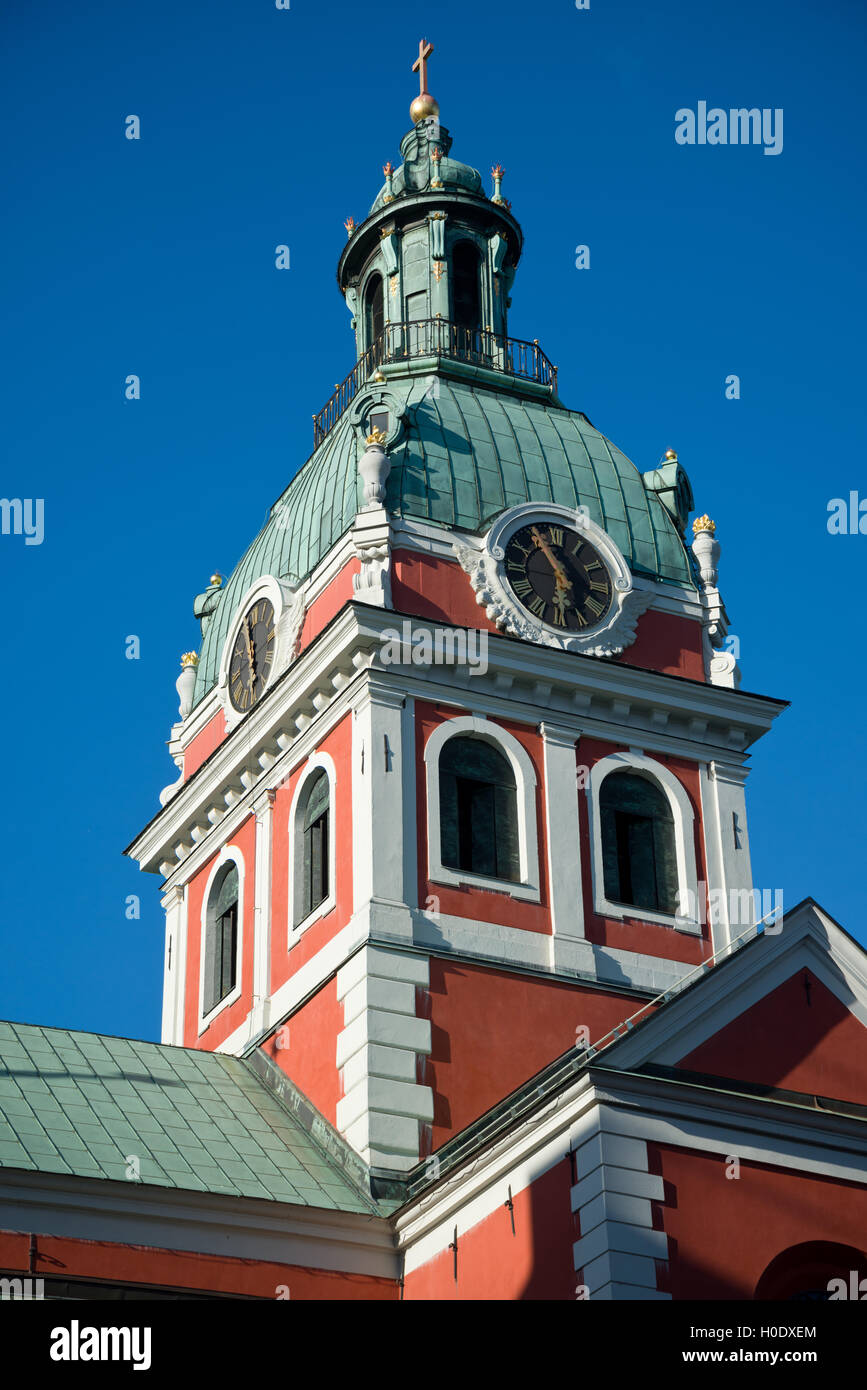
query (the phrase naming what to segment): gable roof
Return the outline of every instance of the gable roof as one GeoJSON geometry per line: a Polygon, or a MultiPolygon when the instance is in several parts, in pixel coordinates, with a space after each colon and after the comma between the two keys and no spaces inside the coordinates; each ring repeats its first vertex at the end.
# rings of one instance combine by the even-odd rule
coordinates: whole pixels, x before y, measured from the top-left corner
{"type": "Polygon", "coordinates": [[[867,1105],[867,1096],[827,1096],[812,1089],[800,1091],[727,1074],[699,1075],[689,1059],[699,1047],[806,966],[824,988],[840,1000],[859,1023],[867,1027],[867,952],[812,899],[806,899],[784,916],[779,934],[762,932],[743,942],[727,957],[698,971],[694,980],[642,1006],[650,1011],[633,1024],[622,1023],[620,1036],[607,1035],[589,1053],[573,1049],[559,1057],[438,1149],[435,1180],[424,1163],[406,1173],[406,1194],[412,1199],[512,1132],[518,1132],[575,1083],[582,1073],[631,1075],[667,1086],[679,1081],[687,1088],[700,1084],[710,1091],[862,1119],[860,1101],[867,1105]]]}
{"type": "Polygon", "coordinates": [[[763,931],[662,1004],[656,1011],[604,1051],[605,1064],[628,1070],[645,1063],[692,1066],[701,1047],[806,968],[861,1026],[867,1027],[867,952],[812,899],[805,899],[781,919],[778,931],[763,931]]]}
{"type": "Polygon", "coordinates": [[[142,1185],[250,1198],[341,1212],[382,1214],[379,1206],[347,1175],[362,1163],[353,1155],[342,1169],[338,1149],[344,1143],[334,1134],[331,1153],[280,1100],[263,1077],[263,1064],[217,1053],[59,1029],[2,1022],[0,1026],[0,1167],[7,1169],[129,1181],[130,1159],[138,1158],[142,1185]]]}

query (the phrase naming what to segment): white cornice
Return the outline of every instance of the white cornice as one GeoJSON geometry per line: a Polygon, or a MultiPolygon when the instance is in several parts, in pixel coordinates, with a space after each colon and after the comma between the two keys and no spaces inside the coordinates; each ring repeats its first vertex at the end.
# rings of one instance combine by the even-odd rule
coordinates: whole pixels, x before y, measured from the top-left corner
{"type": "Polygon", "coordinates": [[[117,1244],[138,1245],[333,1270],[396,1278],[398,1271],[393,1239],[387,1219],[370,1213],[341,1212],[252,1198],[152,1187],[100,1178],[84,1178],[0,1168],[0,1227],[33,1231],[84,1240],[106,1240],[117,1244]]]}
{"type": "MultiPolygon", "coordinates": [[[[374,665],[382,687],[537,726],[543,719],[578,720],[585,735],[705,762],[712,758],[742,763],[744,750],[766,731],[783,706],[778,702],[733,690],[555,650],[492,634],[487,643],[488,668],[484,676],[454,665],[434,664],[426,668],[374,665]]],[[[129,847],[129,854],[150,872],[160,869],[168,879],[198,846],[223,842],[227,813],[235,824],[239,813],[250,806],[253,791],[278,784],[286,772],[347,709],[381,648],[384,631],[393,630],[398,614],[351,602],[230,734],[129,847]]],[[[432,624],[408,618],[413,627],[430,630],[432,624]]]]}

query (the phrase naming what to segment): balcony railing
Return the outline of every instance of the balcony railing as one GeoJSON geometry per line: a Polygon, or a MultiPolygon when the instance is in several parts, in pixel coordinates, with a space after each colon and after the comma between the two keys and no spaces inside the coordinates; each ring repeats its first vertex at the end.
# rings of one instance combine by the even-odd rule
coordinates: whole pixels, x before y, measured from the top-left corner
{"type": "Polygon", "coordinates": [[[319,413],[314,416],[314,448],[319,445],[342,415],[360,389],[381,365],[426,357],[443,357],[498,371],[546,386],[556,391],[557,371],[537,343],[513,339],[487,330],[470,329],[441,318],[394,322],[388,325],[365,352],[319,413]]]}

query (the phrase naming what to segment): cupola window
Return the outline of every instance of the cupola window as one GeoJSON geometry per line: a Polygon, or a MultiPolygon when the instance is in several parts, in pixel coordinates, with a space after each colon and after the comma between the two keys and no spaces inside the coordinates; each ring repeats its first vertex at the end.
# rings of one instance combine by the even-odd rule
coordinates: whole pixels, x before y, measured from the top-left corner
{"type": "Polygon", "coordinates": [[[612,902],[672,914],[676,913],[678,888],[677,858],[673,815],[666,795],[656,782],[645,776],[624,771],[608,774],[602,784],[599,796],[605,897],[612,902]]]}
{"type": "Polygon", "coordinates": [[[235,989],[237,980],[237,966],[239,886],[238,869],[234,863],[228,863],[220,873],[212,886],[207,910],[204,969],[203,1012],[206,1016],[235,989]]]}
{"type": "Polygon", "coordinates": [[[471,737],[454,737],[445,744],[439,760],[440,824],[442,865],[455,869],[516,882],[520,880],[520,861],[516,779],[509,760],[487,740],[471,737]]]}
{"type": "Polygon", "coordinates": [[[477,249],[470,241],[462,240],[454,246],[452,258],[452,279],[453,319],[458,328],[474,333],[481,329],[481,305],[480,258],[477,249]]]}
{"type": "Polygon", "coordinates": [[[379,340],[383,332],[384,324],[384,315],[383,284],[382,277],[378,274],[373,274],[368,281],[365,291],[365,323],[366,345],[369,349],[379,340]]]}

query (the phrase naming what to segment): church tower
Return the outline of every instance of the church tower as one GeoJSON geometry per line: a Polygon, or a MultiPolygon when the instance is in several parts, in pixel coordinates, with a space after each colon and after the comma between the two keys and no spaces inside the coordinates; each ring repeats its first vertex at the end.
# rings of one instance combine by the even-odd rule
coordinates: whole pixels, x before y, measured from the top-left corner
{"type": "Polygon", "coordinates": [[[195,602],[202,647],[184,656],[170,750],[180,774],[129,851],[144,870],[162,875],[166,927],[162,1042],[271,1059],[374,1170],[401,1174],[426,1161],[539,1070],[577,1044],[591,1044],[730,945],[756,921],[744,792],[750,747],[780,712],[780,703],[740,691],[717,580],[719,545],[707,515],[687,527],[694,498],[674,451],[642,472],[559,393],[568,389],[536,340],[512,337],[512,297],[523,239],[496,165],[489,194],[478,171],[458,161],[426,83],[431,44],[421,43],[412,124],[364,221],[349,220],[336,274],[355,332],[356,365],[313,420],[313,448],[225,584],[217,575],[195,602]]]}

